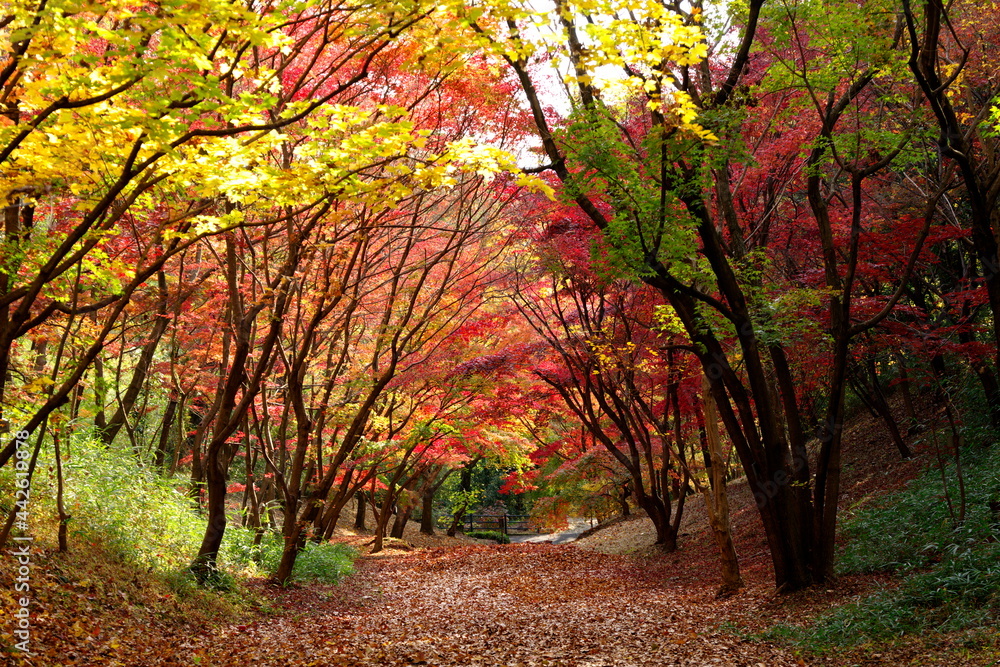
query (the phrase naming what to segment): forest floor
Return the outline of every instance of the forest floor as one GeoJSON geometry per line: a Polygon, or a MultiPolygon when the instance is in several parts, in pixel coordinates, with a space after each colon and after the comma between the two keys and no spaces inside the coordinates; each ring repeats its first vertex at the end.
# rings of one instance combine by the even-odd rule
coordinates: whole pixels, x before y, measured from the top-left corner
{"type": "MultiPolygon", "coordinates": [[[[688,500],[678,552],[665,555],[653,546],[652,524],[637,515],[611,525],[570,545],[530,544],[496,545],[476,539],[421,536],[413,527],[380,554],[370,554],[371,535],[338,530],[338,539],[360,550],[354,573],[335,586],[313,584],[282,589],[251,579],[235,612],[213,593],[197,592],[184,599],[165,589],[144,589],[142,575],[116,569],[113,563],[98,565],[100,545],[81,545],[66,556],[38,550],[34,576],[36,601],[32,630],[33,659],[10,664],[132,666],[244,665],[303,666],[344,665],[364,666],[399,665],[619,666],[720,665],[744,666],[825,665],[908,665],[975,666],[1000,664],[989,649],[967,649],[961,636],[910,637],[889,645],[867,645],[841,653],[809,654],[758,638],[760,633],[777,623],[805,624],[823,612],[895,582],[883,575],[847,576],[828,587],[775,596],[768,555],[748,489],[738,482],[731,485],[734,531],[747,587],[728,599],[717,599],[718,561],[699,497],[688,500]]],[[[929,464],[925,456],[902,462],[875,425],[862,417],[851,424],[846,440],[842,507],[845,514],[906,482],[929,464]]],[[[2,589],[3,615],[9,619],[10,595],[2,589]]]]}

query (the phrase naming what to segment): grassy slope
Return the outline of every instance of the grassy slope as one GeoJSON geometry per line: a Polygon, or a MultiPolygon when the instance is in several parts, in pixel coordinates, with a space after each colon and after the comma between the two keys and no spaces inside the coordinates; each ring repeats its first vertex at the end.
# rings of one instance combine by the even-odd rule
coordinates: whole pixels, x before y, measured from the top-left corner
{"type": "MultiPolygon", "coordinates": [[[[995,630],[937,631],[933,624],[899,640],[851,638],[853,618],[846,618],[847,626],[827,633],[830,613],[902,585],[904,572],[880,567],[853,567],[834,584],[785,596],[774,596],[769,555],[760,530],[757,512],[745,481],[736,480],[730,487],[734,535],[747,588],[737,597],[717,603],[720,622],[738,634],[758,636],[797,646],[806,661],[851,665],[977,665],[998,664],[1000,640],[995,630]],[[821,632],[802,632],[794,629],[814,627],[820,618],[821,632]],[[785,629],[775,633],[774,625],[785,629]]],[[[916,445],[914,460],[902,461],[880,423],[863,412],[849,422],[845,435],[843,463],[843,490],[840,505],[842,525],[868,508],[878,507],[892,493],[905,489],[910,482],[937,464],[929,441],[916,445]]],[[[580,547],[608,553],[629,553],[646,560],[650,567],[662,569],[664,577],[682,583],[699,582],[707,588],[718,585],[718,554],[707,528],[704,507],[700,498],[690,498],[685,509],[680,548],[676,554],[662,555],[653,547],[654,533],[651,522],[640,514],[577,541],[580,547]]],[[[870,619],[892,613],[891,609],[874,609],[864,612],[870,619]]],[[[842,530],[839,541],[852,561],[848,535],[842,530]]],[[[870,536],[858,536],[853,546],[867,549],[870,536]]],[[[845,622],[834,617],[834,625],[845,622]]]]}

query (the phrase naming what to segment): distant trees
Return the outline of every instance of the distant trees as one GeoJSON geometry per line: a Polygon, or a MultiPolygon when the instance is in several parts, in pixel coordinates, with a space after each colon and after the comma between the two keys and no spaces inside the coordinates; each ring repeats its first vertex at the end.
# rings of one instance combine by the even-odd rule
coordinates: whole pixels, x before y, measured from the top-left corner
{"type": "Polygon", "coordinates": [[[538,246],[541,268],[526,263],[510,293],[519,311],[550,349],[548,359],[532,371],[563,399],[574,419],[579,421],[594,440],[607,450],[629,476],[631,496],[652,520],[656,530],[656,542],[669,552],[675,550],[688,484],[687,445],[681,433],[678,397],[681,370],[674,366],[674,351],[665,349],[669,338],[659,336],[650,291],[628,283],[602,278],[600,265],[591,266],[587,256],[590,237],[585,231],[557,222],[541,233],[555,242],[538,246]]]}

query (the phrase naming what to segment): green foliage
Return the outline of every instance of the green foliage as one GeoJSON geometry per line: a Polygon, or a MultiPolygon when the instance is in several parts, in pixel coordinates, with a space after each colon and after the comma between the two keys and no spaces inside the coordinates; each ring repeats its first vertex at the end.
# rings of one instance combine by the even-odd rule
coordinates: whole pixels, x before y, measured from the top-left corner
{"type": "Polygon", "coordinates": [[[71,538],[100,542],[124,559],[142,566],[166,571],[186,567],[191,556],[198,548],[206,522],[196,514],[191,500],[177,489],[178,481],[162,478],[152,470],[141,465],[130,451],[107,447],[95,439],[77,437],[73,439],[71,455],[64,464],[67,512],[73,516],[70,525],[71,538]]]}
{"type": "Polygon", "coordinates": [[[476,530],[465,533],[468,537],[479,539],[484,539],[493,540],[500,544],[510,544],[510,537],[501,531],[491,530],[476,530]]]}
{"type": "MultiPolygon", "coordinates": [[[[932,468],[878,505],[858,510],[844,522],[844,532],[850,540],[838,563],[841,573],[872,572],[892,572],[905,577],[898,588],[883,591],[826,615],[815,626],[805,629],[780,626],[769,632],[770,638],[781,638],[816,651],[930,631],[978,631],[994,627],[1000,620],[1000,523],[989,507],[1000,499],[1000,450],[995,448],[967,450],[965,472],[968,510],[965,521],[954,527],[944,496],[940,471],[932,468]]],[[[958,496],[956,471],[952,465],[945,471],[953,499],[958,496]]]]}
{"type": "MultiPolygon", "coordinates": [[[[254,544],[255,532],[238,526],[227,529],[223,544],[223,556],[229,564],[267,575],[273,574],[277,571],[283,551],[283,538],[279,534],[268,532],[263,535],[259,544],[254,544]]],[[[356,551],[348,546],[334,543],[318,543],[309,541],[297,556],[292,575],[292,581],[301,582],[314,581],[331,584],[337,583],[340,579],[353,571],[353,562],[357,556],[356,551]]]]}
{"type": "Polygon", "coordinates": [[[357,552],[348,546],[342,544],[309,542],[303,550],[298,554],[292,576],[293,581],[314,581],[330,584],[336,584],[345,576],[353,572],[353,561],[357,556],[357,552]]]}
{"type": "Polygon", "coordinates": [[[261,536],[259,544],[255,544],[255,531],[237,526],[231,526],[227,528],[222,544],[222,552],[226,557],[226,562],[235,567],[250,571],[252,573],[265,575],[276,571],[281,557],[283,546],[281,536],[271,532],[267,532],[261,536]]]}
{"type": "MultiPolygon", "coordinates": [[[[853,516],[847,516],[843,529],[850,541],[840,558],[840,569],[843,573],[884,571],[905,574],[948,560],[961,558],[990,546],[999,533],[989,508],[990,501],[995,501],[1000,490],[1000,456],[994,450],[981,450],[972,454],[978,459],[969,463],[964,475],[966,481],[968,513],[964,522],[953,529],[947,503],[944,499],[940,470],[932,469],[914,481],[904,490],[893,495],[880,507],[863,509],[853,516]]],[[[954,466],[948,465],[946,472],[952,498],[958,499],[958,484],[954,466]]]]}
{"type": "Polygon", "coordinates": [[[482,489],[463,490],[459,488],[451,491],[447,497],[450,509],[450,512],[453,516],[459,512],[466,513],[471,513],[472,508],[481,502],[485,494],[482,489]]]}
{"type": "Polygon", "coordinates": [[[608,109],[582,110],[573,115],[563,137],[570,158],[583,167],[565,187],[566,197],[601,194],[614,209],[603,235],[609,254],[597,265],[604,268],[608,278],[628,275],[636,277],[648,274],[650,256],[671,267],[672,273],[682,280],[693,280],[697,275],[695,261],[697,244],[694,232],[696,221],[681,201],[685,197],[696,197],[705,184],[677,170],[672,157],[694,150],[697,142],[681,133],[671,133],[660,128],[647,133],[638,151],[626,141],[608,109]]]}
{"type": "MultiPolygon", "coordinates": [[[[198,515],[191,499],[180,491],[185,481],[164,478],[142,465],[130,450],[106,446],[96,439],[79,435],[71,440],[71,455],[64,462],[66,507],[72,517],[70,525],[70,548],[75,540],[99,545],[120,560],[143,569],[160,573],[175,592],[181,593],[197,585],[188,570],[191,556],[199,547],[205,528],[205,519],[198,515]]],[[[254,530],[231,524],[227,527],[219,559],[219,569],[214,570],[206,586],[214,590],[231,591],[237,588],[236,574],[254,576],[268,575],[276,572],[282,553],[282,537],[269,531],[256,546],[254,530]]],[[[346,545],[310,543],[298,556],[293,574],[293,580],[335,583],[351,570],[356,553],[346,545]]],[[[46,475],[41,471],[55,469],[49,452],[40,457],[32,498],[48,505],[54,495],[54,475],[46,475]]],[[[9,466],[0,471],[0,485],[4,485],[13,471],[9,466]]],[[[39,513],[52,513],[54,509],[41,504],[34,509],[39,513]]]]}

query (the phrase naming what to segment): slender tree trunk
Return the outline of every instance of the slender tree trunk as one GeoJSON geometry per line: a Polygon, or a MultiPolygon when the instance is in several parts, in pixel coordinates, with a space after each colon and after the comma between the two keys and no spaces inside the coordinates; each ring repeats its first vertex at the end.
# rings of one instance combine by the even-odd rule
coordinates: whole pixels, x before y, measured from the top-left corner
{"type": "Polygon", "coordinates": [[[902,458],[907,460],[912,458],[912,453],[905,439],[893,414],[887,397],[882,387],[874,361],[871,360],[869,370],[872,384],[874,407],[890,432],[890,435],[902,458]]]}
{"type": "Polygon", "coordinates": [[[262,523],[260,513],[260,495],[256,488],[256,478],[252,471],[247,474],[248,509],[246,525],[254,530],[258,533],[262,531],[262,523]]]}
{"type": "Polygon", "coordinates": [[[629,518],[631,513],[629,502],[629,498],[631,495],[631,489],[627,483],[622,486],[619,498],[620,508],[620,513],[622,518],[629,518]]]}
{"type": "Polygon", "coordinates": [[[355,516],[354,529],[360,531],[366,530],[365,519],[366,521],[366,493],[363,489],[359,489],[356,494],[357,507],[355,516]]]}
{"type": "Polygon", "coordinates": [[[367,473],[355,477],[356,470],[353,466],[344,471],[338,490],[326,502],[326,508],[324,512],[317,514],[317,533],[323,536],[323,539],[328,540],[332,537],[344,508],[350,500],[375,474],[377,465],[367,473]]]}
{"type": "Polygon", "coordinates": [[[852,390],[867,408],[872,417],[879,419],[884,423],[894,444],[904,460],[912,457],[910,450],[888,405],[887,401],[873,390],[869,391],[868,385],[859,378],[852,378],[851,383],[852,390]]]}
{"type": "Polygon", "coordinates": [[[458,528],[461,524],[468,507],[468,505],[462,504],[453,516],[453,519],[446,533],[448,537],[455,537],[457,533],[458,528]]]}
{"type": "Polygon", "coordinates": [[[199,508],[204,504],[204,489],[206,477],[202,453],[202,442],[209,424],[208,420],[201,420],[199,416],[192,411],[190,415],[193,421],[198,420],[194,435],[188,439],[192,455],[191,472],[191,494],[199,508]]]}
{"type": "Polygon", "coordinates": [[[378,553],[383,549],[385,536],[388,525],[389,518],[392,514],[392,508],[396,498],[396,490],[391,483],[385,492],[381,508],[378,514],[378,518],[375,530],[374,544],[371,553],[378,553]]]}
{"type": "Polygon", "coordinates": [[[336,503],[330,510],[327,516],[324,517],[324,523],[322,533],[323,540],[330,540],[333,536],[343,509],[349,499],[345,499],[336,503]]]}
{"type": "Polygon", "coordinates": [[[718,416],[707,378],[704,378],[702,395],[707,456],[706,464],[709,474],[709,487],[702,489],[711,528],[720,553],[722,584],[718,592],[718,596],[728,596],[738,591],[743,585],[738,558],[732,536],[727,487],[725,475],[726,467],[718,427],[718,416]]]}
{"type": "Polygon", "coordinates": [[[66,511],[64,503],[64,483],[62,467],[62,455],[60,445],[60,436],[58,432],[54,432],[53,437],[57,479],[57,495],[56,500],[59,525],[58,528],[58,551],[64,553],[68,551],[68,525],[71,517],[66,511]]]}
{"type": "Polygon", "coordinates": [[[94,398],[96,410],[94,420],[95,425],[99,432],[103,433],[107,426],[107,420],[105,411],[106,399],[106,383],[104,372],[103,355],[99,354],[95,357],[94,364],[94,398]]]}
{"type": "Polygon", "coordinates": [[[157,447],[154,456],[154,464],[158,469],[163,470],[168,450],[171,430],[178,405],[176,394],[172,392],[163,416],[157,447]]]}
{"type": "Polygon", "coordinates": [[[907,427],[907,434],[912,435],[916,430],[918,422],[914,405],[912,383],[908,374],[905,359],[902,354],[894,352],[893,356],[895,360],[899,375],[899,385],[908,422],[907,427]]]}
{"type": "Polygon", "coordinates": [[[147,342],[143,347],[125,394],[121,399],[116,411],[102,432],[101,436],[105,443],[110,444],[120,430],[127,422],[128,416],[134,409],[141,390],[147,378],[156,351],[170,321],[166,308],[166,278],[164,272],[160,270],[158,277],[160,292],[158,309],[154,316],[153,326],[147,342]]]}

